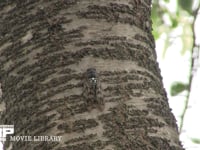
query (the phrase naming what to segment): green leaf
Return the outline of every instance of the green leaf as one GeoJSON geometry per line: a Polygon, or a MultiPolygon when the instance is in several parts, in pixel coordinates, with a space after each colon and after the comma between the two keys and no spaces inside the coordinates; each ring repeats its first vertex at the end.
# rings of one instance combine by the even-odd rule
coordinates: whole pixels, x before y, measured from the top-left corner
{"type": "Polygon", "coordinates": [[[163,13],[164,13],[161,7],[160,8],[158,2],[154,2],[152,5],[151,16],[152,22],[153,20],[153,26],[152,24],[153,29],[152,33],[153,33],[155,40],[156,40],[160,37],[161,33],[159,30],[163,23],[162,18],[163,13]]]}
{"type": "Polygon", "coordinates": [[[168,3],[170,1],[168,0],[163,0],[168,3]]]}
{"type": "Polygon", "coordinates": [[[167,47],[168,48],[170,44],[169,40],[169,36],[167,35],[164,45],[162,56],[162,58],[166,58],[165,57],[167,51],[167,47]]]}
{"type": "Polygon", "coordinates": [[[170,92],[171,96],[175,96],[179,94],[185,90],[188,90],[188,84],[185,84],[181,82],[175,82],[171,85],[171,89],[170,92]]]}
{"type": "Polygon", "coordinates": [[[200,139],[195,138],[191,138],[192,142],[196,144],[200,144],[200,139]]]}
{"type": "Polygon", "coordinates": [[[154,30],[154,26],[153,29],[152,33],[156,41],[158,38],[159,40],[160,34],[155,28],[154,30]]]}
{"type": "Polygon", "coordinates": [[[171,18],[172,24],[172,28],[176,28],[178,24],[178,20],[173,18],[171,18]]]}
{"type": "Polygon", "coordinates": [[[192,49],[192,44],[194,39],[193,38],[192,31],[193,33],[192,28],[190,24],[186,22],[183,26],[183,32],[181,38],[183,44],[183,48],[181,52],[182,55],[186,53],[185,52],[189,50],[190,52],[192,49]]]}
{"type": "Polygon", "coordinates": [[[190,14],[192,14],[192,10],[193,0],[178,0],[179,7],[180,5],[181,7],[181,8],[188,12],[190,14]]]}

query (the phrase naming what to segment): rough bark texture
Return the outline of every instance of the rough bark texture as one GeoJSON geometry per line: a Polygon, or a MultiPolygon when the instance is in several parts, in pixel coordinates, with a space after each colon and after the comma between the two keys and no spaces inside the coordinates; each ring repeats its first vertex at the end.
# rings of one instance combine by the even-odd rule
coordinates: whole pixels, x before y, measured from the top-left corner
{"type": "MultiPolygon", "coordinates": [[[[152,1],[148,0],[44,0],[37,1],[29,0],[18,0],[12,1],[0,0],[0,78],[2,85],[3,94],[0,107],[3,111],[1,117],[0,124],[15,124],[15,135],[58,135],[63,136],[61,142],[13,142],[12,146],[14,150],[25,150],[29,149],[48,150],[52,149],[61,150],[176,150],[182,150],[178,138],[176,122],[169,107],[165,91],[163,87],[159,69],[156,60],[154,40],[151,33],[150,6],[152,1]],[[98,103],[94,100],[88,104],[84,88],[85,81],[84,74],[88,68],[95,68],[98,74],[98,83],[101,87],[95,96],[102,97],[104,104],[103,108],[98,109],[98,103]],[[7,108],[3,109],[4,104],[7,108]]],[[[88,92],[88,96],[96,92],[88,92]]],[[[12,143],[6,142],[7,146],[12,143]]]]}

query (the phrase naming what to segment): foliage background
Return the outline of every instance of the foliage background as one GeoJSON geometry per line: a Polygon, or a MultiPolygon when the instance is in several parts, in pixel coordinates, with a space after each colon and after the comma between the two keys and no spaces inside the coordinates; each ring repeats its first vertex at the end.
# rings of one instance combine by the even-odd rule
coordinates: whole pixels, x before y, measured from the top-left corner
{"type": "Polygon", "coordinates": [[[171,108],[176,117],[179,126],[180,136],[182,142],[186,150],[195,150],[200,149],[200,122],[198,118],[200,103],[198,100],[200,88],[200,73],[199,66],[200,62],[199,58],[200,36],[197,34],[200,33],[200,15],[199,8],[200,4],[199,0],[153,0],[152,10],[153,32],[154,36],[156,40],[156,49],[159,63],[161,69],[161,73],[163,77],[164,85],[167,91],[170,105],[171,108]]]}

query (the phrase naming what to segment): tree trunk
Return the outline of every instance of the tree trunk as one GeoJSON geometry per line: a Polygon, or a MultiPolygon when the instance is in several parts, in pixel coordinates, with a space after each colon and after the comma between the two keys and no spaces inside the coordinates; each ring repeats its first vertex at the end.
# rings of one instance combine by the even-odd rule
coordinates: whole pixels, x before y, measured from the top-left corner
{"type": "Polygon", "coordinates": [[[45,0],[35,1],[27,0],[5,1],[0,1],[0,79],[3,93],[1,101],[1,106],[6,105],[1,115],[0,124],[15,125],[15,135],[24,135],[37,136],[41,135],[54,136],[62,136],[62,140],[58,142],[35,141],[29,142],[25,141],[13,142],[6,141],[5,147],[12,146],[12,150],[25,150],[29,149],[48,150],[54,149],[59,150],[179,150],[183,149],[179,142],[176,123],[169,107],[167,97],[163,87],[162,80],[156,59],[155,50],[155,43],[151,31],[151,22],[150,18],[151,4],[151,0],[57,0],[51,1],[45,0]]]}

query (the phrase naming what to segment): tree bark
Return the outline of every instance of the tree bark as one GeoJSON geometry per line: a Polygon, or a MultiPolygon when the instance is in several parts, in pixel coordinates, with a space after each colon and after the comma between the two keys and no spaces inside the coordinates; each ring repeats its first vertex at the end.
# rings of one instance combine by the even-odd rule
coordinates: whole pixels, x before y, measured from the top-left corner
{"type": "Polygon", "coordinates": [[[5,1],[0,1],[0,79],[3,93],[1,101],[1,106],[5,105],[5,109],[2,109],[0,124],[15,124],[15,135],[29,135],[33,136],[44,135],[62,136],[61,142],[27,142],[23,141],[17,142],[6,142],[5,147],[12,146],[13,150],[41,149],[64,150],[177,150],[183,149],[179,141],[176,121],[169,107],[166,93],[163,87],[162,80],[156,59],[155,48],[155,43],[151,31],[151,22],[150,18],[151,4],[151,0],[57,0],[51,1],[45,0],[35,1],[27,0],[5,1]]]}

